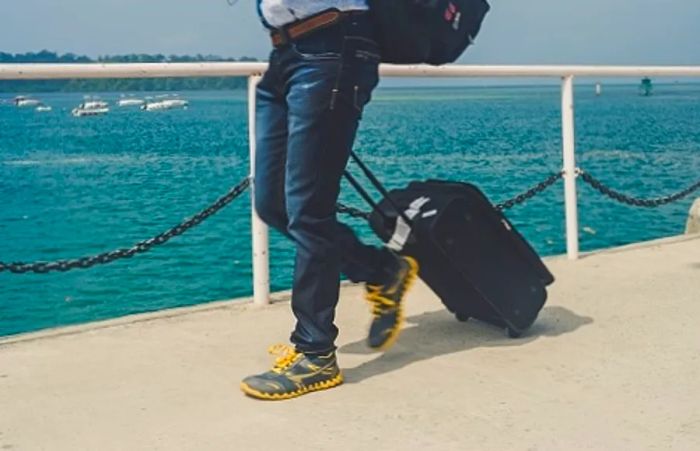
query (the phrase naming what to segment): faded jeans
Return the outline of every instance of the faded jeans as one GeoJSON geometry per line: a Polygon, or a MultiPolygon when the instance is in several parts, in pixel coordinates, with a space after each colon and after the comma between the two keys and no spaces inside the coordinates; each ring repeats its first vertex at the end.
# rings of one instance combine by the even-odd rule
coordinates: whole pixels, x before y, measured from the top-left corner
{"type": "Polygon", "coordinates": [[[346,18],[341,22],[272,51],[269,68],[257,88],[257,153],[255,165],[255,207],[262,220],[291,239],[296,247],[292,300],[292,309],[297,321],[290,339],[299,352],[318,353],[333,350],[338,331],[334,324],[335,308],[338,301],[341,272],[354,282],[383,283],[396,265],[396,259],[389,251],[363,244],[348,226],[337,221],[335,210],[340,188],[340,181],[351,150],[363,109],[378,81],[378,48],[373,39],[372,28],[366,14],[358,14],[346,18]]]}

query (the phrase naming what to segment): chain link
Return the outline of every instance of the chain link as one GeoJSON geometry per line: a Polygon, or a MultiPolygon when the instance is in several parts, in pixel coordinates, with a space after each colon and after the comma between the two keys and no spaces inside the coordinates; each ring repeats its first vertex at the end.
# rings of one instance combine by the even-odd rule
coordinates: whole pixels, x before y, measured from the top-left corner
{"type": "Polygon", "coordinates": [[[54,271],[64,272],[73,269],[79,268],[84,269],[99,264],[104,264],[125,258],[129,258],[137,254],[146,252],[154,247],[165,243],[172,238],[182,234],[191,228],[199,224],[222,209],[247,190],[250,184],[250,180],[247,176],[227,193],[201,212],[166,231],[152,238],[138,242],[130,248],[124,248],[91,256],[70,260],[64,260],[52,262],[44,262],[24,263],[20,262],[10,263],[0,262],[0,272],[7,271],[14,273],[25,273],[29,272],[40,273],[46,273],[54,271]]]}
{"type": "Polygon", "coordinates": [[[700,188],[700,181],[677,193],[670,195],[657,198],[647,199],[636,198],[622,194],[606,186],[601,182],[586,172],[581,169],[577,169],[578,173],[584,181],[604,195],[624,204],[640,207],[652,208],[671,203],[687,196],[700,188]]]}
{"type": "Polygon", "coordinates": [[[500,203],[495,206],[496,210],[502,211],[513,207],[513,206],[521,204],[547,189],[560,179],[565,172],[561,171],[552,174],[538,184],[526,191],[504,202],[500,203]]]}
{"type": "Polygon", "coordinates": [[[341,203],[336,203],[336,209],[337,213],[344,214],[354,218],[359,218],[369,220],[371,215],[369,212],[365,212],[355,208],[346,205],[341,203]]]}

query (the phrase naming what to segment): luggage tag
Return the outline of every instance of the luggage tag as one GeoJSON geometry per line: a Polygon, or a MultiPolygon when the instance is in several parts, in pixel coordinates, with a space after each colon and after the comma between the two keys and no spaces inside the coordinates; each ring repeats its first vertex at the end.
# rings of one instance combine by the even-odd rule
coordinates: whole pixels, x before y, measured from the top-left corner
{"type": "MultiPolygon", "coordinates": [[[[397,252],[402,251],[407,242],[411,232],[411,225],[404,220],[402,216],[398,216],[397,219],[393,235],[387,243],[387,247],[397,252]]],[[[404,211],[405,215],[412,221],[420,212],[423,206],[430,202],[430,198],[424,196],[413,200],[409,206],[409,208],[404,211]]],[[[421,217],[425,217],[427,213],[437,214],[437,210],[431,210],[433,211],[424,213],[421,217]]]]}

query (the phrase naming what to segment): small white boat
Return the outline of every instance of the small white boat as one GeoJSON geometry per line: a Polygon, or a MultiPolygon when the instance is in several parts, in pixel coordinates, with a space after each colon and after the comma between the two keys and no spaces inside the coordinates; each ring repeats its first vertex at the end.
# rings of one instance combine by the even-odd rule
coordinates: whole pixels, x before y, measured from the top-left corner
{"type": "Polygon", "coordinates": [[[18,107],[35,107],[41,104],[40,100],[30,98],[23,96],[18,96],[13,100],[14,104],[18,107]]]}
{"type": "Polygon", "coordinates": [[[181,99],[167,99],[163,100],[148,102],[141,106],[141,109],[148,111],[164,110],[177,109],[187,109],[189,102],[185,100],[181,99]]]}
{"type": "Polygon", "coordinates": [[[35,111],[40,112],[48,112],[52,111],[52,107],[48,105],[42,104],[41,104],[36,107],[35,111]]]}
{"type": "Polygon", "coordinates": [[[71,113],[74,117],[93,116],[102,115],[106,114],[110,111],[107,103],[100,101],[89,101],[81,104],[77,107],[72,110],[71,113]]]}
{"type": "Polygon", "coordinates": [[[90,109],[101,109],[108,108],[108,103],[104,101],[96,100],[89,100],[91,101],[86,101],[82,104],[81,105],[85,107],[83,108],[90,109]]]}
{"type": "Polygon", "coordinates": [[[120,107],[141,106],[145,104],[145,100],[136,98],[123,98],[118,101],[118,106],[120,107]]]}

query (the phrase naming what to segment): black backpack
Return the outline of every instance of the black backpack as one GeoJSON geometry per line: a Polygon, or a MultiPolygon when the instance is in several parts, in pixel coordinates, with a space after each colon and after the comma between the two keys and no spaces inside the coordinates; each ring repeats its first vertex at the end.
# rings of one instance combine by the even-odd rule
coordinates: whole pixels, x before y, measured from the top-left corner
{"type": "Polygon", "coordinates": [[[382,52],[382,61],[387,63],[406,64],[428,63],[434,65],[438,65],[454,62],[474,40],[490,7],[486,0],[370,0],[370,10],[378,30],[378,37],[382,52]]]}

